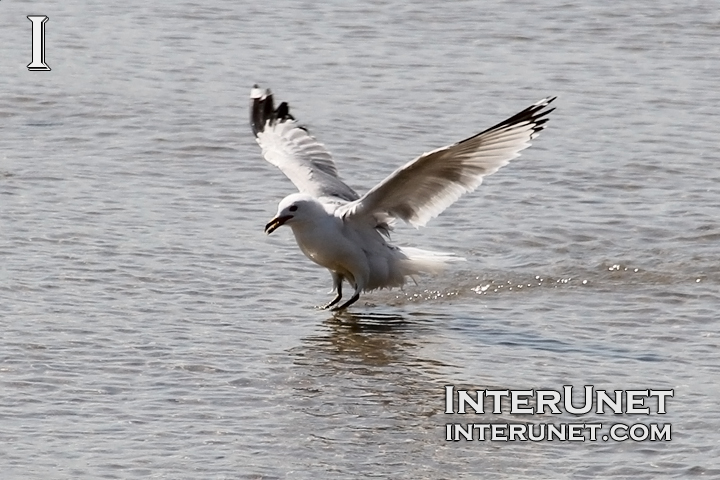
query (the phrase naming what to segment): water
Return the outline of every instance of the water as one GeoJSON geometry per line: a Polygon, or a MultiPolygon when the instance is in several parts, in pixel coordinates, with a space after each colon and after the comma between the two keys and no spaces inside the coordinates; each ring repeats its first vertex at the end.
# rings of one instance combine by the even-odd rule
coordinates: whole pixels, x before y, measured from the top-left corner
{"type": "Polygon", "coordinates": [[[720,178],[717,123],[720,15],[713,2],[596,4],[556,2],[367,3],[87,2],[0,3],[0,257],[0,469],[3,478],[448,478],[647,478],[719,476],[718,347],[720,178]],[[393,236],[396,243],[455,252],[468,258],[467,264],[403,290],[369,293],[347,314],[336,316],[312,308],[329,300],[330,276],[300,255],[288,230],[266,237],[261,229],[293,185],[261,160],[247,123],[248,93],[254,82],[270,87],[333,152],[345,180],[362,192],[413,156],[474,134],[547,95],[560,95],[547,129],[529,150],[422,230],[400,227],[393,236]],[[575,416],[443,415],[445,384],[474,389],[553,389],[590,384],[603,389],[675,389],[665,415],[584,415],[579,422],[672,423],[671,442],[445,442],[446,422],[575,422],[575,416]],[[31,15],[46,15],[47,72],[29,72],[31,15]]]}

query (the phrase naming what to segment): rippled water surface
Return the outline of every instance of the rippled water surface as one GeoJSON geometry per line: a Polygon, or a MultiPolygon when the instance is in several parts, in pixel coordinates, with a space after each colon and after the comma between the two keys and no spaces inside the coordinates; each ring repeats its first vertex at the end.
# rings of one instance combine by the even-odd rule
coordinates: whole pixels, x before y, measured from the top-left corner
{"type": "Polygon", "coordinates": [[[192,478],[638,478],[720,476],[718,308],[720,304],[720,165],[717,108],[720,103],[720,11],[714,2],[410,2],[81,2],[0,2],[0,401],[0,475],[3,479],[192,478]],[[400,226],[392,236],[398,244],[455,252],[469,260],[437,277],[423,277],[403,290],[368,293],[348,313],[336,316],[313,308],[329,299],[330,276],[301,256],[288,228],[266,238],[262,228],[293,185],[261,158],[247,123],[247,97],[254,82],[271,87],[301,121],[330,148],[347,183],[363,192],[413,156],[478,132],[547,95],[559,95],[548,127],[526,152],[421,230],[400,226]],[[665,415],[525,417],[516,415],[444,415],[445,385],[481,389],[562,389],[563,385],[618,389],[675,389],[665,415]],[[670,422],[670,442],[446,442],[446,422],[670,422]],[[46,59],[51,72],[29,72],[31,24],[26,15],[46,15],[46,59]]]}

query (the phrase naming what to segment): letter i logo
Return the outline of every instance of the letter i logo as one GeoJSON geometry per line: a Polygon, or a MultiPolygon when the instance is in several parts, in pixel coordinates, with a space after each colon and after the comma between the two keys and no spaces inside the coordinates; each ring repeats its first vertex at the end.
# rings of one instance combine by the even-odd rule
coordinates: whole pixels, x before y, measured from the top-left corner
{"type": "Polygon", "coordinates": [[[32,22],[32,62],[26,67],[31,71],[48,71],[52,69],[45,63],[45,24],[48,20],[48,17],[43,15],[30,15],[26,17],[32,22]]]}

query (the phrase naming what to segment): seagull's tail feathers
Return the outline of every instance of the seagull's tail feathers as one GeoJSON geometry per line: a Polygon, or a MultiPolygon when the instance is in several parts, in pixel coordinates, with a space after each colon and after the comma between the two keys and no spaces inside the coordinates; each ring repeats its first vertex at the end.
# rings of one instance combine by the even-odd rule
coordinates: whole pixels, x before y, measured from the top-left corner
{"type": "Polygon", "coordinates": [[[406,258],[401,261],[402,266],[405,270],[405,275],[413,276],[419,273],[439,273],[443,271],[449,263],[462,262],[465,258],[457,256],[451,253],[430,251],[411,247],[402,247],[401,250],[406,258]]]}

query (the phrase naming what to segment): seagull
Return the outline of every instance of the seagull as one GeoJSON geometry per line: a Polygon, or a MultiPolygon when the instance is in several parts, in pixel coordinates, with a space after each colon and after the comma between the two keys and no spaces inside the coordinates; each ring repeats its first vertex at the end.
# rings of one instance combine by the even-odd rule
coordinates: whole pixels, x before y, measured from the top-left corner
{"type": "Polygon", "coordinates": [[[389,234],[398,219],[418,228],[441,213],[462,195],[475,190],[486,176],[492,174],[518,156],[543,129],[553,108],[547,106],[557,97],[547,97],[492,127],[457,143],[422,154],[396,170],[362,196],[341,180],[331,155],[290,113],[288,103],[282,102],[275,109],[272,91],[253,85],[250,97],[250,122],[253,133],[265,159],[284,173],[299,190],[279,202],[277,214],[264,228],[267,235],[284,225],[291,227],[300,250],[311,260],[330,271],[335,297],[320,309],[344,310],[358,300],[361,293],[381,288],[403,287],[408,277],[415,279],[416,274],[437,272],[449,262],[465,260],[452,254],[397,246],[389,243],[389,234]],[[353,288],[352,297],[341,305],[343,281],[353,288]]]}

